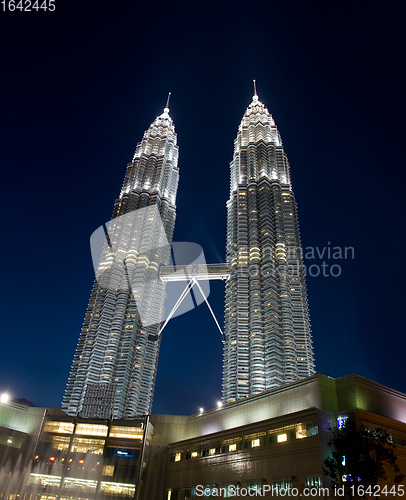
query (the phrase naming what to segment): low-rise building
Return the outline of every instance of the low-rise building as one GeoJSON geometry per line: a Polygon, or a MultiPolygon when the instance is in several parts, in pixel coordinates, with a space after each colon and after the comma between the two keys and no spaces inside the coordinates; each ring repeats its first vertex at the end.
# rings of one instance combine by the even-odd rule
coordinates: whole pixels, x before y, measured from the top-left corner
{"type": "MultiPolygon", "coordinates": [[[[112,500],[122,498],[136,498],[140,500],[186,500],[200,498],[240,496],[271,498],[289,487],[303,497],[304,488],[331,488],[330,478],[323,473],[324,460],[330,453],[331,428],[341,426],[349,417],[369,428],[384,427],[397,447],[398,464],[402,472],[406,474],[406,395],[355,375],[335,379],[319,374],[270,391],[190,416],[154,415],[122,420],[111,420],[76,418],[67,415],[61,410],[24,407],[20,405],[1,405],[0,410],[0,499],[5,500],[112,500]]],[[[320,491],[322,497],[333,497],[332,489],[320,491]]],[[[386,484],[393,485],[393,473],[389,471],[386,484]]]]}
{"type": "MultiPolygon", "coordinates": [[[[406,473],[406,395],[355,375],[335,379],[319,374],[243,400],[187,417],[152,415],[151,420],[155,429],[150,452],[150,456],[141,487],[141,498],[148,499],[186,500],[202,497],[202,492],[234,496],[238,489],[239,496],[252,497],[254,492],[259,491],[267,498],[275,497],[275,492],[286,488],[295,489],[300,494],[307,488],[330,488],[331,480],[323,471],[324,459],[332,453],[328,443],[331,438],[331,428],[340,427],[349,416],[369,428],[382,427],[388,431],[397,447],[398,463],[403,473],[406,473]]],[[[393,473],[388,473],[387,485],[393,485],[393,473]]],[[[322,496],[333,495],[331,491],[321,490],[322,496]]]]}

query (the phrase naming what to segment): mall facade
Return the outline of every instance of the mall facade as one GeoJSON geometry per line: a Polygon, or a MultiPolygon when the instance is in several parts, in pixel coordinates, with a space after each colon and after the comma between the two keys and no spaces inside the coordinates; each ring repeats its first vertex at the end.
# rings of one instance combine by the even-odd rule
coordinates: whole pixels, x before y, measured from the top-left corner
{"type": "MultiPolygon", "coordinates": [[[[323,472],[324,459],[330,455],[331,428],[340,427],[348,417],[370,428],[383,427],[392,436],[401,471],[406,474],[406,395],[355,375],[335,379],[319,374],[254,396],[191,416],[153,415],[130,419],[114,420],[74,418],[58,409],[31,408],[11,403],[0,405],[0,499],[5,500],[112,500],[124,498],[175,500],[210,498],[209,493],[221,492],[221,497],[232,496],[232,492],[246,493],[247,498],[258,492],[265,498],[272,498],[272,492],[296,488],[300,493],[306,488],[330,488],[327,496],[333,497],[330,480],[323,472]]],[[[393,477],[389,470],[387,484],[393,485],[393,477]]]]}

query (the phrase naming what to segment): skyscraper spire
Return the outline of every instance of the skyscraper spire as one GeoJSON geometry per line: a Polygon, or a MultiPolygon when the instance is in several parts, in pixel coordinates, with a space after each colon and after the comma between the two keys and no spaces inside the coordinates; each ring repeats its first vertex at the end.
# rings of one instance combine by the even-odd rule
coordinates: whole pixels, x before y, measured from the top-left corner
{"type": "Polygon", "coordinates": [[[226,285],[225,318],[225,336],[223,368],[223,400],[232,401],[258,393],[315,373],[311,333],[296,204],[290,180],[289,164],[275,122],[266,108],[257,98],[255,79],[253,100],[244,113],[235,142],[233,159],[230,165],[231,172],[230,197],[227,203],[227,261],[230,265],[230,278],[226,285]]]}
{"type": "Polygon", "coordinates": [[[171,94],[171,92],[169,92],[165,108],[165,111],[166,109],[169,113],[169,102],[171,94]]]}
{"type": "Polygon", "coordinates": [[[254,78],[253,82],[254,88],[254,94],[253,98],[255,97],[259,97],[257,95],[256,85],[256,81],[254,78]]]}

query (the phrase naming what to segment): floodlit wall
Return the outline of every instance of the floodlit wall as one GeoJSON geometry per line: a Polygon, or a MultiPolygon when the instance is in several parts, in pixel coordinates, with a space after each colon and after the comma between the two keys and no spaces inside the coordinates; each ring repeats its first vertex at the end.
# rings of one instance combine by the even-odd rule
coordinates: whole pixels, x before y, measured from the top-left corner
{"type": "Polygon", "coordinates": [[[0,404],[0,493],[2,493],[4,498],[8,498],[8,494],[15,494],[25,487],[29,476],[34,450],[46,410],[45,408],[40,408],[28,407],[11,403],[6,404],[0,404]]]}
{"type": "MultiPolygon", "coordinates": [[[[351,415],[368,427],[381,426],[388,430],[397,446],[398,463],[402,472],[406,473],[406,396],[398,392],[356,375],[335,379],[319,374],[276,389],[188,417],[182,416],[151,416],[155,429],[143,486],[139,498],[196,498],[197,485],[216,487],[238,486],[248,488],[270,486],[279,487],[288,486],[300,488],[330,486],[330,480],[323,472],[324,459],[332,452],[328,444],[331,438],[331,429],[351,415]]],[[[393,479],[393,474],[388,473],[388,485],[393,479]]]]}

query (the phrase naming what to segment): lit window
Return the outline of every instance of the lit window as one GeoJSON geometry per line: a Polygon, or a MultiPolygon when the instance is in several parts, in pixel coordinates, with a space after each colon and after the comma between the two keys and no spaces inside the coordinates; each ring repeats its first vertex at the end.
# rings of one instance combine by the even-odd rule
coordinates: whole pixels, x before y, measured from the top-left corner
{"type": "Polygon", "coordinates": [[[262,493],[262,484],[260,483],[253,483],[247,485],[248,495],[251,496],[263,496],[262,493]]]}
{"type": "Polygon", "coordinates": [[[115,466],[113,465],[106,465],[104,466],[103,467],[102,474],[106,476],[113,476],[114,474],[114,470],[115,466]]]}
{"type": "Polygon", "coordinates": [[[216,449],[215,448],[211,448],[209,451],[209,455],[214,455],[216,453],[216,449]]]}
{"type": "Polygon", "coordinates": [[[143,437],[143,429],[141,428],[135,427],[115,426],[111,426],[110,429],[109,436],[112,437],[120,438],[135,439],[142,439],[143,437]]]}
{"type": "Polygon", "coordinates": [[[100,482],[100,491],[106,494],[115,495],[123,497],[133,497],[135,492],[135,485],[131,484],[122,483],[108,482],[100,482]]]}
{"type": "Polygon", "coordinates": [[[194,458],[198,456],[198,452],[192,452],[191,455],[192,458],[194,458]]]}
{"type": "Polygon", "coordinates": [[[57,422],[49,421],[45,423],[44,428],[44,432],[51,432],[63,434],[71,434],[73,433],[74,425],[73,423],[65,422],[57,422]]]}
{"type": "Polygon", "coordinates": [[[78,490],[82,493],[93,493],[96,491],[97,481],[93,480],[89,480],[74,478],[65,478],[63,484],[63,490],[78,490]]]}
{"type": "Polygon", "coordinates": [[[71,452],[85,453],[98,454],[103,454],[104,445],[106,440],[99,439],[79,438],[74,438],[72,445],[71,452]]]}
{"type": "Polygon", "coordinates": [[[175,462],[177,462],[181,460],[181,452],[179,452],[175,454],[175,462]]]}
{"type": "MultiPolygon", "coordinates": [[[[50,446],[52,448],[59,451],[68,451],[71,437],[67,436],[55,435],[44,435],[42,438],[42,442],[47,442],[51,443],[50,446]]],[[[1,439],[0,438],[0,444],[3,444],[1,443],[1,439]]]]}
{"type": "Polygon", "coordinates": [[[288,490],[292,488],[292,484],[291,480],[287,479],[285,480],[281,480],[277,481],[274,483],[274,487],[277,492],[279,492],[282,490],[288,490]]]}
{"type": "Polygon", "coordinates": [[[75,434],[87,435],[102,436],[107,436],[108,428],[108,427],[104,425],[90,424],[77,424],[75,432],[75,434]]]}
{"type": "Polygon", "coordinates": [[[283,442],[287,441],[287,434],[285,433],[283,434],[281,434],[277,436],[277,441],[279,442],[283,442]]]}
{"type": "Polygon", "coordinates": [[[48,487],[46,486],[54,487],[58,487],[60,486],[61,478],[60,476],[53,476],[40,474],[36,474],[32,473],[30,476],[28,484],[30,485],[33,484],[39,485],[43,487],[48,487]]]}
{"type": "Polygon", "coordinates": [[[260,439],[254,439],[256,440],[252,440],[252,447],[256,447],[260,446],[260,439]]]}
{"type": "Polygon", "coordinates": [[[5,445],[14,448],[20,449],[22,445],[23,441],[23,439],[5,435],[1,435],[3,436],[0,436],[0,445],[5,445]]]}
{"type": "Polygon", "coordinates": [[[307,434],[306,429],[304,429],[298,428],[296,432],[296,439],[301,439],[307,437],[307,434]]]}
{"type": "Polygon", "coordinates": [[[323,486],[321,477],[311,477],[305,479],[305,486],[308,487],[321,487],[323,486]]]}
{"type": "Polygon", "coordinates": [[[229,447],[229,452],[232,452],[237,450],[237,445],[235,444],[230,444],[229,447]]]}

